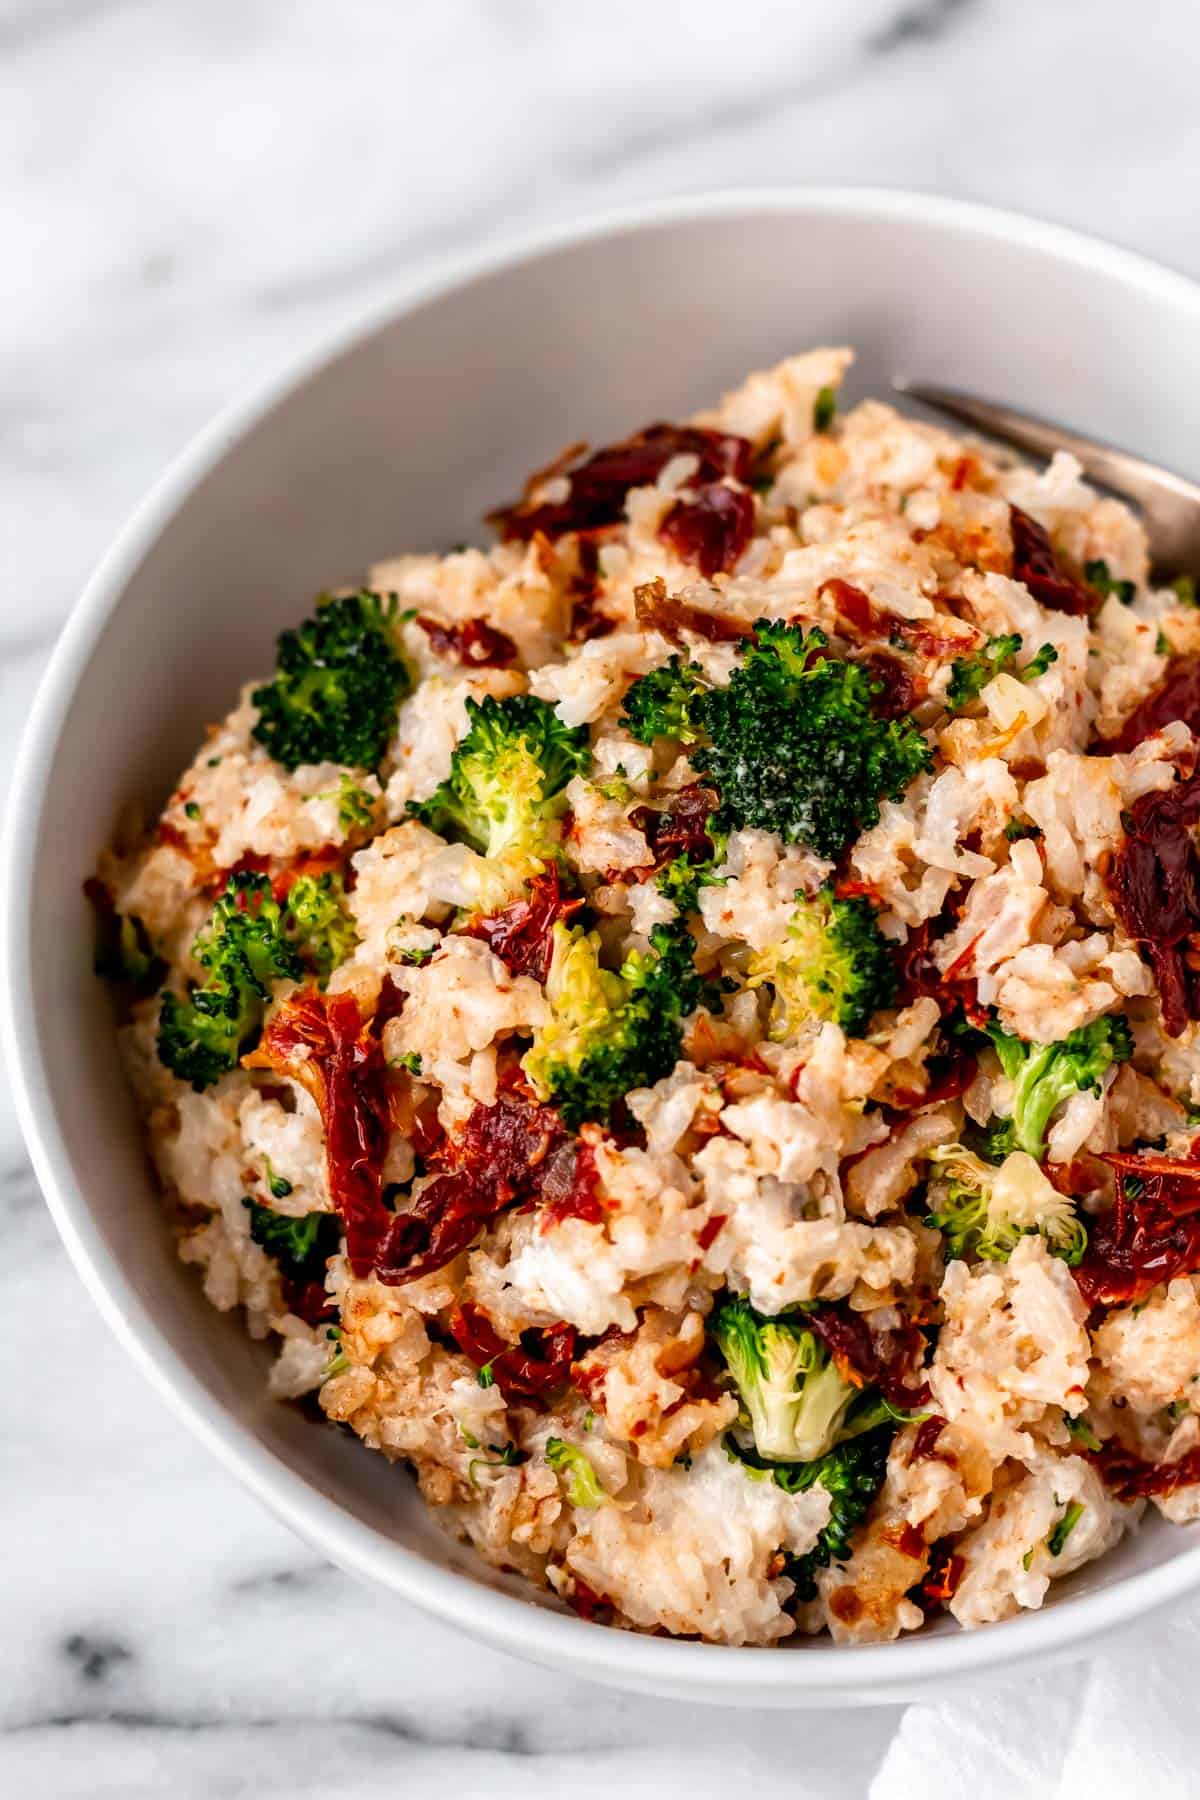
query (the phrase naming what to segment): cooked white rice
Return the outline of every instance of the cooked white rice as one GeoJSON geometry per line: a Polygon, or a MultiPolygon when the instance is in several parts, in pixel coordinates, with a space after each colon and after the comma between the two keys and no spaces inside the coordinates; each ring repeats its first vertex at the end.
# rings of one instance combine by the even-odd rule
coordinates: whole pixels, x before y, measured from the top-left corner
{"type": "MultiPolygon", "coordinates": [[[[583,535],[561,521],[575,492],[569,467],[536,481],[498,548],[400,557],[369,570],[368,588],[397,598],[390,643],[407,671],[379,767],[277,762],[257,738],[251,686],[180,778],[156,831],[106,857],[99,879],[118,916],[136,921],[181,1000],[207,975],[191,947],[233,868],[263,871],[281,893],[298,869],[339,872],[356,940],[319,1000],[351,995],[373,1039],[389,1121],[366,1180],[398,1218],[464,1162],[469,1122],[495,1118],[503,1095],[552,1103],[535,1058],[555,1019],[554,973],[511,969],[473,926],[525,898],[539,866],[584,905],[558,932],[596,928],[608,971],[684,927],[707,990],[680,1026],[674,1065],[568,1135],[586,1204],[503,1198],[441,1267],[387,1278],[333,1245],[315,1303],[263,1240],[261,1208],[297,1220],[338,1212],[341,1184],[326,1155],[329,1096],[311,1060],[264,1055],[196,1091],[159,1059],[160,993],[135,996],[122,1037],[158,1173],[209,1299],[279,1345],[270,1386],[282,1401],[313,1394],[322,1412],[415,1473],[422,1492],[491,1564],[519,1570],[583,1612],[622,1626],[736,1644],[774,1644],[799,1630],[851,1641],[894,1639],[943,1606],[966,1627],[1042,1605],[1052,1582],[1110,1549],[1150,1501],[1176,1520],[1200,1515],[1200,1240],[1166,1219],[1189,1190],[1156,1166],[1128,1172],[1127,1206],[1145,1205],[1138,1261],[1123,1291],[1095,1275],[1100,1248],[1118,1242],[1110,1152],[1157,1150],[1186,1171],[1200,1091],[1200,1025],[1163,1014],[1154,970],[1113,893],[1135,806],[1190,779],[1197,750],[1187,715],[1139,735],[1130,716],[1200,650],[1200,615],[1183,592],[1151,586],[1144,533],[1127,508],[1093,493],[1067,455],[1039,472],[871,401],[829,419],[850,352],[818,349],[756,375],[692,425],[745,440],[734,473],[707,471],[689,439],[583,535]],[[732,816],[693,895],[655,878],[657,822],[705,777],[688,740],[635,741],[623,715],[630,684],[678,654],[712,690],[728,687],[758,620],[822,628],[832,656],[869,663],[920,728],[929,763],[833,856],[732,816]],[[794,1491],[751,1464],[747,1413],[709,1330],[714,1304],[732,1294],[769,1316],[836,1318],[899,1368],[914,1405],[894,1405],[883,1485],[841,1549],[828,1547],[832,1496],[820,1479],[794,1491]],[[479,702],[524,694],[548,703],[590,746],[542,859],[514,869],[412,815],[444,783],[479,702]],[[1011,1163],[978,1147],[1018,1099],[991,1038],[960,1036],[965,1021],[1045,1046],[1122,1016],[1135,1049],[1054,1103],[1040,1147],[1011,1163]],[[925,969],[857,1024],[814,998],[796,908],[828,885],[867,904],[898,962],[925,969]],[[945,1187],[960,1154],[1005,1172],[1010,1239],[953,1241],[945,1187]],[[1065,611],[1015,573],[1014,515],[1045,531],[1059,578],[1086,603],[1065,611]],[[732,524],[705,579],[683,528],[715,486],[732,524]],[[1022,645],[956,709],[955,666],[1008,633],[1022,645]],[[556,1332],[567,1352],[534,1391],[483,1354],[492,1341],[545,1362],[556,1332]]],[[[264,1043],[313,980],[271,982],[264,1043]]],[[[843,1348],[834,1364],[852,1387],[875,1379],[843,1348]]]]}

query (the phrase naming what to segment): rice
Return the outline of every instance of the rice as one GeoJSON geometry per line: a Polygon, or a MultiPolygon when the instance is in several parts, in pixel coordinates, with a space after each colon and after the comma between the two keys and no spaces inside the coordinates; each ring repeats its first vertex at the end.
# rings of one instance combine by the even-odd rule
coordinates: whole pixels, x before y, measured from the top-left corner
{"type": "Polygon", "coordinates": [[[269,1388],[281,1402],[304,1398],[415,1475],[425,1498],[476,1551],[606,1624],[740,1645],[829,1631],[837,1642],[888,1641],[944,1610],[968,1628],[1043,1605],[1053,1582],[1110,1550],[1150,1504],[1179,1522],[1200,1514],[1200,989],[1190,947],[1200,922],[1194,722],[1170,685],[1200,651],[1200,619],[1185,592],[1153,586],[1141,523],[1060,455],[1043,471],[872,402],[836,412],[850,351],[819,348],[752,376],[711,411],[532,477],[490,549],[401,556],[372,567],[348,688],[374,694],[375,760],[333,755],[321,657],[290,723],[303,754],[271,732],[287,671],[246,687],[183,773],[153,831],[106,854],[93,887],[127,1007],[122,1046],[180,1248],[214,1304],[278,1347],[269,1388]],[[790,720],[833,669],[865,696],[860,735],[908,765],[864,790],[854,741],[792,753],[790,720]],[[474,826],[467,759],[479,735],[522,719],[519,753],[474,826]],[[753,755],[723,744],[754,668],[790,697],[753,755]],[[669,686],[673,725],[645,728],[646,706],[669,686]],[[819,1455],[788,1454],[813,1421],[825,1404],[819,1455]]]}

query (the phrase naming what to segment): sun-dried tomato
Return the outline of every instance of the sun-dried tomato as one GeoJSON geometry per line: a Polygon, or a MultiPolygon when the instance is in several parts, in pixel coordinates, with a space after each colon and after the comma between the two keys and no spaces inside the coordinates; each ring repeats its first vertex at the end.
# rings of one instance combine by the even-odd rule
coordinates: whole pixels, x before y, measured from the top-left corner
{"type": "Polygon", "coordinates": [[[505,667],[517,659],[518,649],[511,637],[477,617],[456,624],[447,624],[419,614],[416,621],[426,634],[435,653],[469,667],[505,667]]]}
{"type": "Polygon", "coordinates": [[[926,1345],[924,1335],[915,1327],[908,1326],[885,1333],[872,1333],[863,1316],[840,1304],[823,1306],[808,1315],[805,1322],[827,1346],[842,1378],[860,1386],[875,1385],[893,1407],[907,1410],[921,1406],[929,1399],[929,1387],[919,1373],[926,1345]],[[909,1386],[909,1376],[918,1377],[918,1385],[909,1386]]]}
{"type": "Polygon", "coordinates": [[[872,701],[873,710],[880,718],[893,719],[909,715],[928,693],[928,680],[895,655],[883,650],[872,652],[859,660],[879,689],[872,701]]]}
{"type": "Polygon", "coordinates": [[[961,1580],[965,1567],[965,1559],[952,1550],[948,1544],[941,1544],[934,1547],[931,1557],[929,1571],[921,1585],[922,1598],[930,1607],[947,1605],[954,1595],[961,1580]]]}
{"type": "Polygon", "coordinates": [[[692,863],[704,862],[712,856],[714,847],[708,832],[708,822],[720,803],[717,791],[700,783],[694,783],[675,793],[662,811],[642,805],[630,812],[630,820],[647,838],[657,868],[682,856],[692,863]]]}
{"type": "Polygon", "coordinates": [[[715,482],[700,487],[692,497],[678,499],[661,522],[658,535],[683,560],[695,565],[706,579],[733,569],[753,537],[755,513],[753,496],[746,490],[715,482]]]}
{"type": "MultiPolygon", "coordinates": [[[[582,531],[615,524],[623,518],[626,495],[634,488],[652,485],[674,456],[693,454],[699,463],[693,480],[708,484],[728,475],[742,482],[748,479],[753,459],[752,445],[744,438],[696,427],[657,423],[623,441],[595,452],[575,468],[555,473],[569,485],[566,498],[554,502],[537,501],[528,494],[514,505],[489,515],[503,538],[527,540],[540,531],[551,540],[569,531],[582,531]]],[[[535,490],[543,478],[535,479],[535,490]]]]}
{"type": "Polygon", "coordinates": [[[1200,1449],[1193,1449],[1174,1462],[1149,1462],[1118,1443],[1104,1443],[1098,1450],[1086,1453],[1089,1459],[1100,1471],[1104,1482],[1117,1499],[1127,1502],[1156,1495],[1166,1495],[1200,1482],[1200,1449]]]}
{"type": "Polygon", "coordinates": [[[753,627],[749,622],[731,615],[696,606],[668,593],[663,578],[658,577],[635,588],[635,612],[638,625],[645,631],[658,631],[675,643],[681,642],[684,632],[713,642],[734,642],[753,636],[753,627]]]}
{"type": "Polygon", "coordinates": [[[919,1425],[914,1441],[911,1456],[912,1461],[932,1459],[936,1454],[936,1445],[947,1424],[947,1420],[939,1414],[932,1414],[919,1425]]]}
{"type": "Polygon", "coordinates": [[[1146,738],[1172,722],[1183,721],[1195,734],[1200,735],[1200,653],[1177,657],[1170,663],[1163,683],[1135,707],[1116,736],[1097,745],[1096,749],[1105,754],[1131,751],[1146,738]]]}
{"type": "Polygon", "coordinates": [[[307,987],[290,996],[268,1022],[257,1049],[244,1061],[247,1067],[272,1069],[305,1085],[319,1107],[324,1122],[329,1191],[345,1228],[348,1257],[355,1275],[368,1274],[390,1217],[382,1200],[382,1170],[390,1126],[386,1070],[378,1037],[362,1018],[356,999],[349,992],[331,996],[307,987]]]}
{"type": "Polygon", "coordinates": [[[1200,771],[1164,791],[1139,796],[1126,818],[1126,837],[1110,868],[1108,882],[1118,919],[1155,972],[1165,1030],[1172,1037],[1181,1035],[1190,1019],[1200,1018],[1200,971],[1194,967],[1194,940],[1200,931],[1200,862],[1194,840],[1194,827],[1200,819],[1200,771]]]}
{"type": "Polygon", "coordinates": [[[569,1216],[601,1218],[591,1146],[568,1135],[555,1108],[538,1103],[517,1072],[508,1074],[494,1105],[474,1107],[459,1138],[446,1140],[437,1153],[450,1165],[421,1191],[409,1209],[393,1216],[376,1258],[375,1271],[382,1282],[396,1286],[441,1268],[466,1249],[493,1218],[510,1206],[541,1206],[549,1220],[569,1216]]]}
{"type": "Polygon", "coordinates": [[[840,618],[849,625],[854,636],[865,643],[875,640],[894,642],[898,640],[909,650],[924,657],[938,659],[952,652],[961,653],[964,641],[962,634],[941,628],[934,619],[911,619],[877,608],[863,589],[839,577],[832,577],[822,583],[819,593],[831,599],[840,618]]]}
{"type": "Polygon", "coordinates": [[[527,898],[519,899],[497,913],[474,918],[464,929],[464,934],[481,938],[506,965],[513,975],[529,974],[541,983],[545,981],[550,967],[554,926],[557,921],[569,919],[582,905],[582,900],[563,892],[559,867],[552,863],[545,872],[531,879],[527,898]]]}
{"type": "Polygon", "coordinates": [[[600,609],[600,538],[605,534],[580,533],[576,541],[576,556],[574,569],[568,580],[566,594],[571,610],[571,619],[568,637],[571,643],[580,643],[608,635],[616,629],[616,620],[600,609]]]}
{"type": "Polygon", "coordinates": [[[1082,1260],[1072,1271],[1084,1299],[1091,1305],[1126,1305],[1143,1300],[1157,1284],[1200,1268],[1200,1162],[1164,1157],[1153,1153],[1109,1152],[1099,1156],[1117,1174],[1114,1205],[1089,1224],[1089,1241],[1082,1260]]]}
{"type": "Polygon", "coordinates": [[[449,1328],[457,1343],[477,1368],[489,1367],[496,1384],[508,1398],[535,1398],[568,1383],[576,1344],[576,1329],[566,1321],[522,1332],[520,1341],[514,1344],[500,1337],[483,1307],[465,1301],[450,1315],[449,1328]]]}
{"type": "Polygon", "coordinates": [[[289,1311],[310,1325],[315,1326],[334,1319],[337,1315],[336,1303],[325,1287],[324,1283],[314,1281],[302,1282],[285,1276],[282,1281],[284,1302],[289,1311]]]}
{"type": "Polygon", "coordinates": [[[1044,528],[1020,508],[1009,506],[1010,526],[1013,547],[1012,578],[1023,583],[1039,603],[1053,610],[1077,616],[1089,614],[1096,604],[1096,596],[1060,563],[1049,537],[1044,528]]]}
{"type": "Polygon", "coordinates": [[[968,1019],[973,1020],[981,1015],[976,978],[964,976],[957,971],[967,955],[966,951],[948,971],[943,972],[935,961],[937,948],[942,936],[953,928],[954,921],[943,916],[931,921],[925,921],[910,930],[905,943],[896,950],[895,957],[898,982],[897,1005],[910,1006],[917,998],[932,997],[944,1011],[960,1004],[968,1019]],[[937,938],[933,936],[934,927],[940,927],[937,938]]]}

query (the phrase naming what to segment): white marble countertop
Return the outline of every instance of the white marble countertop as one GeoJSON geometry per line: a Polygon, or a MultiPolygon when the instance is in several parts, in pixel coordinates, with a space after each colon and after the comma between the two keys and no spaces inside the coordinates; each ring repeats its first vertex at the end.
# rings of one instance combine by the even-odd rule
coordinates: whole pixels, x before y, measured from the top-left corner
{"type": "MultiPolygon", "coordinates": [[[[0,597],[0,780],[45,657],[89,567],[152,477],[214,411],[432,255],[630,198],[720,184],[840,180],[917,186],[1022,208],[1094,229],[1200,274],[1198,13],[1180,0],[761,0],[752,5],[627,0],[573,7],[550,0],[444,0],[423,7],[320,0],[0,0],[0,533],[7,579],[0,597]]],[[[1197,1656],[1200,1608],[1154,1628],[1152,1655],[1134,1643],[1049,1680],[1005,1682],[955,1704],[804,1716],[719,1713],[606,1692],[492,1654],[323,1565],[212,1462],[135,1373],[91,1308],[43,1209],[0,1084],[0,1182],[8,1378],[1,1391],[0,1793],[56,1800],[181,1795],[359,1799],[386,1791],[603,1795],[958,1795],[968,1790],[958,1751],[1002,1716],[1021,1721],[990,1782],[971,1770],[972,1797],[1190,1791],[1165,1753],[1159,1772],[1130,1764],[1122,1721],[1149,1706],[1166,1749],[1186,1747],[1192,1715],[1173,1690],[1172,1660],[1197,1656]]]]}

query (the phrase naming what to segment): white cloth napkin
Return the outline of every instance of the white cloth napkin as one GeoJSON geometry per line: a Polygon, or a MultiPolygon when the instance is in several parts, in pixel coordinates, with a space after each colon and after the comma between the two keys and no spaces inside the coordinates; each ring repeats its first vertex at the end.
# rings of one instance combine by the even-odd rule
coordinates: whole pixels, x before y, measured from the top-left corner
{"type": "Polygon", "coordinates": [[[1160,1615],[1087,1661],[1001,1678],[948,1702],[912,1704],[907,1710],[869,1790],[869,1800],[1173,1800],[1196,1800],[1200,1793],[1200,1608],[1194,1604],[1160,1615]]]}

